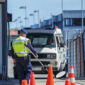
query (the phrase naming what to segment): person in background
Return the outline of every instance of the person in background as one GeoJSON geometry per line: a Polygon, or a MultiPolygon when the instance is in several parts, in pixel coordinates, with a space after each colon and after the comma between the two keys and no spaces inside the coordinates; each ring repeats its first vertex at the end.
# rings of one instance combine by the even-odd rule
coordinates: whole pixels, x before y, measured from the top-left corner
{"type": "Polygon", "coordinates": [[[19,80],[20,84],[21,85],[21,81],[23,80],[27,80],[29,84],[30,75],[32,71],[31,59],[29,55],[30,50],[36,58],[38,58],[38,54],[37,53],[32,46],[29,41],[31,41],[27,38],[26,37],[27,31],[23,28],[22,30],[21,28],[20,35],[20,36],[14,40],[13,41],[11,45],[11,53],[13,60],[14,64],[16,64],[16,70],[17,76],[19,80]]]}

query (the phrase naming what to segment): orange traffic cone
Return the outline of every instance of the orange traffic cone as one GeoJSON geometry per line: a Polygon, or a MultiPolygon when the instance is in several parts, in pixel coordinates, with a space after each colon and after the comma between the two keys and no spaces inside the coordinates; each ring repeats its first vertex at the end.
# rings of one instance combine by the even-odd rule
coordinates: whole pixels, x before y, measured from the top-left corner
{"type": "Polygon", "coordinates": [[[71,83],[70,79],[66,79],[65,81],[65,85],[71,85],[71,83]]]}
{"type": "Polygon", "coordinates": [[[46,85],[54,85],[53,73],[52,66],[49,66],[48,76],[47,80],[46,85]]]}
{"type": "Polygon", "coordinates": [[[21,85],[28,85],[27,82],[27,80],[22,80],[21,85]]]}
{"type": "Polygon", "coordinates": [[[71,65],[70,68],[69,76],[71,83],[71,85],[76,85],[75,81],[75,77],[73,65],[71,65]]]}
{"type": "Polygon", "coordinates": [[[35,77],[34,76],[34,72],[31,72],[30,84],[31,85],[36,85],[35,77]]]}

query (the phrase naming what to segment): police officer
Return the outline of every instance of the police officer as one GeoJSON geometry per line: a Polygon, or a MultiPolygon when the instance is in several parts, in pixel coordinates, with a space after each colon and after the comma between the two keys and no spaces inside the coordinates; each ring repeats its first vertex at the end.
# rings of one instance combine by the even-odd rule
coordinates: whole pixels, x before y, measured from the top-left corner
{"type": "Polygon", "coordinates": [[[11,48],[12,46],[11,51],[11,52],[14,63],[16,63],[16,68],[17,76],[20,82],[20,85],[21,85],[21,81],[25,79],[26,81],[27,79],[29,84],[30,75],[32,71],[32,67],[30,58],[29,54],[30,50],[36,57],[37,59],[38,57],[38,56],[36,52],[33,48],[29,41],[31,41],[27,38],[26,37],[27,31],[23,28],[22,30],[21,28],[20,35],[20,36],[14,40],[13,40],[12,44],[11,48]]]}

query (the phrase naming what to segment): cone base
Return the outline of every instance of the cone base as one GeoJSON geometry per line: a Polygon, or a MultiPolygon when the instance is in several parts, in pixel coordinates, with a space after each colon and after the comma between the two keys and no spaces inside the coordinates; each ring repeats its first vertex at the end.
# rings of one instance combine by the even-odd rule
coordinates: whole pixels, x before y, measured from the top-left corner
{"type": "Polygon", "coordinates": [[[22,80],[21,85],[28,85],[27,80],[22,80]]]}
{"type": "Polygon", "coordinates": [[[71,83],[70,79],[66,79],[65,84],[66,85],[71,85],[71,83]]]}
{"type": "Polygon", "coordinates": [[[76,83],[71,83],[71,85],[76,85],[76,83]]]}

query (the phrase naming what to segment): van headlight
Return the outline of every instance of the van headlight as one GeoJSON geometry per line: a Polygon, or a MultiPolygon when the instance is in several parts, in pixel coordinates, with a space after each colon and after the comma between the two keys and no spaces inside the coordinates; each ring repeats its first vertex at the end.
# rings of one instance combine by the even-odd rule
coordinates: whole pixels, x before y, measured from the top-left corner
{"type": "Polygon", "coordinates": [[[56,59],[56,54],[47,54],[47,58],[52,59],[56,59]]]}

